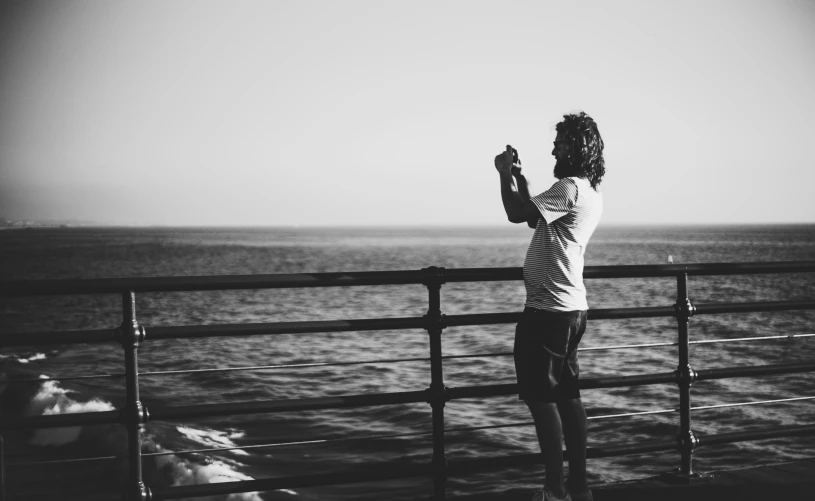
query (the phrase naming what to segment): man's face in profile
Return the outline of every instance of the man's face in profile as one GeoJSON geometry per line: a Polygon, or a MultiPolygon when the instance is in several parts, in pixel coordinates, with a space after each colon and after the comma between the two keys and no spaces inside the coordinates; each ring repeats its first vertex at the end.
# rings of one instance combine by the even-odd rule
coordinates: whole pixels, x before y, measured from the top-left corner
{"type": "Polygon", "coordinates": [[[568,143],[565,142],[565,138],[563,132],[558,132],[557,136],[554,142],[554,147],[551,154],[556,158],[556,164],[554,168],[554,175],[558,180],[569,176],[573,170],[569,156],[570,150],[568,143]]]}

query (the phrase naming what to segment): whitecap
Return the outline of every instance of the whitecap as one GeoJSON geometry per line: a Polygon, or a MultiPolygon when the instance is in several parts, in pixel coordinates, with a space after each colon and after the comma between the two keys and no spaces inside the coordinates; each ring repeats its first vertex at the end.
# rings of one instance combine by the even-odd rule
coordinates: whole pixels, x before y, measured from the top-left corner
{"type": "MultiPolygon", "coordinates": [[[[79,402],[67,396],[75,392],[60,387],[56,381],[49,380],[42,383],[39,390],[30,403],[26,415],[46,415],[67,414],[85,412],[98,412],[114,410],[113,405],[108,402],[95,398],[87,402],[79,402]]],[[[79,438],[82,428],[81,426],[66,427],[36,430],[29,442],[31,445],[44,446],[61,446],[75,441],[79,438]]],[[[39,378],[48,378],[44,374],[39,378]]]]}
{"type": "Polygon", "coordinates": [[[15,362],[25,364],[34,361],[47,359],[47,355],[44,353],[37,353],[31,354],[30,352],[26,353],[12,354],[7,354],[9,355],[0,354],[0,360],[4,361],[8,360],[11,362],[15,362]]]}
{"type": "MultiPolygon", "coordinates": [[[[222,461],[206,458],[206,464],[201,465],[188,462],[174,456],[160,456],[156,458],[161,468],[172,468],[173,486],[229,482],[236,481],[255,480],[251,476],[238,472],[231,466],[222,461]]],[[[231,494],[226,498],[230,501],[263,501],[258,492],[231,494]]]]}
{"type": "MultiPolygon", "coordinates": [[[[180,425],[175,428],[187,438],[209,447],[218,448],[222,448],[237,447],[237,444],[230,439],[241,438],[246,434],[238,430],[230,430],[226,432],[210,429],[198,429],[188,426],[180,425]]],[[[237,449],[228,451],[236,455],[249,455],[249,453],[243,450],[237,449]]]]}

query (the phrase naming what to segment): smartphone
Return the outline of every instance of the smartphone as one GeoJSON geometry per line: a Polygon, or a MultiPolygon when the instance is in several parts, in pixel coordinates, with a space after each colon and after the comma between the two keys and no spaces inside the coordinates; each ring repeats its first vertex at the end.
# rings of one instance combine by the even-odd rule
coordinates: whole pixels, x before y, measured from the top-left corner
{"type": "Polygon", "coordinates": [[[512,151],[512,163],[515,164],[520,164],[520,160],[519,158],[518,151],[510,145],[507,145],[507,149],[512,151]]]}

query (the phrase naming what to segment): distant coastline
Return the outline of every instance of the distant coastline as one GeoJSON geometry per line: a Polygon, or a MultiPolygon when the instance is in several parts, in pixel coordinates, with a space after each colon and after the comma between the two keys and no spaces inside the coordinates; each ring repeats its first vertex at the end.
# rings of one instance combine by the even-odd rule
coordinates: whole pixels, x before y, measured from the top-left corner
{"type": "Polygon", "coordinates": [[[74,224],[55,222],[45,222],[29,220],[11,220],[1,217],[0,218],[0,230],[26,229],[29,228],[66,228],[78,226],[74,224]]]}

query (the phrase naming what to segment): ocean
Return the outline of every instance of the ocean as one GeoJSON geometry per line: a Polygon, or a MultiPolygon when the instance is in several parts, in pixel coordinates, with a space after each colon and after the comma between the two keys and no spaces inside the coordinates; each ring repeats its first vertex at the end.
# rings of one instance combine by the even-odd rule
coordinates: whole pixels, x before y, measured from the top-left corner
{"type": "MultiPolygon", "coordinates": [[[[145,375],[140,378],[141,398],[146,407],[424,390],[429,384],[429,361],[383,363],[383,359],[428,357],[427,332],[418,330],[192,339],[150,340],[150,326],[163,326],[420,316],[427,312],[428,292],[421,284],[367,287],[137,294],[137,317],[149,334],[139,350],[140,372],[173,371],[277,365],[272,369],[145,375]],[[354,361],[360,364],[291,367],[300,364],[354,361]]],[[[435,267],[521,267],[531,233],[525,226],[485,228],[48,228],[0,231],[0,280],[405,270],[435,267]]],[[[144,477],[149,486],[179,485],[337,471],[349,465],[385,462],[424,463],[432,457],[431,412],[427,403],[348,409],[209,418],[181,422],[151,421],[144,426],[144,452],[163,455],[144,457],[144,477]],[[285,443],[287,445],[187,454],[178,451],[285,443]]],[[[600,226],[588,246],[585,265],[667,264],[730,262],[815,260],[815,225],[757,226],[600,226]]],[[[88,374],[113,375],[124,372],[122,347],[111,343],[11,348],[0,346],[0,413],[10,416],[99,411],[123,407],[125,391],[123,377],[53,380],[88,374]]],[[[104,458],[125,456],[125,428],[112,425],[4,433],[9,499],[36,498],[46,491],[117,490],[127,473],[124,459],[98,459],[65,464],[51,462],[71,458],[104,458]]],[[[673,384],[582,391],[589,420],[589,445],[674,439],[679,423],[678,413],[596,419],[603,415],[678,408],[678,390],[673,384]]],[[[1,333],[114,328],[121,322],[121,298],[116,294],[0,298],[1,333]]],[[[694,303],[815,299],[815,273],[689,277],[689,295],[694,303]]],[[[690,340],[815,333],[815,311],[699,315],[690,320],[690,340]]],[[[692,406],[697,406],[815,396],[815,378],[811,373],[697,382],[691,389],[692,406]]],[[[690,356],[693,369],[811,361],[815,355],[815,338],[692,345],[690,356]]],[[[812,423],[813,399],[771,404],[694,411],[692,427],[698,435],[812,423]]],[[[706,471],[815,456],[815,436],[700,447],[694,452],[694,469],[706,471]]],[[[430,479],[405,480],[230,495],[229,500],[415,499],[433,493],[430,479]]],[[[677,300],[675,279],[591,279],[586,281],[590,308],[669,306],[677,300]]],[[[447,433],[448,460],[540,452],[531,423],[513,427],[447,433]]],[[[590,377],[674,371],[678,361],[675,346],[580,352],[582,376],[590,377]]],[[[525,293],[521,281],[442,285],[441,308],[445,314],[521,311],[525,293]]],[[[676,341],[678,328],[672,318],[589,321],[582,348],[676,341]]],[[[530,422],[526,407],[512,396],[451,401],[445,406],[446,426],[451,429],[530,422]]],[[[589,481],[594,484],[647,477],[679,467],[678,452],[589,460],[589,481]]],[[[447,328],[442,334],[443,356],[512,352],[514,325],[447,328]]],[[[444,378],[448,387],[514,383],[512,356],[445,359],[444,378]]],[[[533,466],[449,478],[448,494],[487,493],[522,487],[536,488],[542,481],[542,466],[533,466]]]]}

